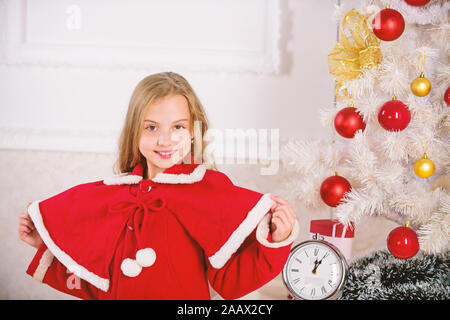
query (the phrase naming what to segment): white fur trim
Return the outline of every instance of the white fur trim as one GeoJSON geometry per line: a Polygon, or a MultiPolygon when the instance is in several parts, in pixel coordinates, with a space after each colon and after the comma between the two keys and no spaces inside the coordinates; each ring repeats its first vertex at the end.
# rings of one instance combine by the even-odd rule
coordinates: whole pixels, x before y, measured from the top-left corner
{"type": "Polygon", "coordinates": [[[75,261],[67,254],[58,247],[51,238],[43,222],[41,212],[40,214],[39,203],[43,200],[38,200],[31,203],[31,204],[28,208],[28,212],[37,230],[43,241],[51,252],[69,271],[74,273],[77,276],[87,281],[96,287],[103,291],[107,292],[109,287],[109,279],[102,278],[95,274],[89,271],[75,261]]]}
{"type": "Polygon", "coordinates": [[[155,251],[151,248],[147,248],[143,249],[140,249],[136,254],[136,262],[142,267],[148,267],[154,264],[154,263],[156,259],[156,255],[155,251]]]}
{"type": "Polygon", "coordinates": [[[271,194],[269,193],[263,195],[256,205],[250,210],[246,217],[235,231],[231,235],[224,245],[213,255],[209,259],[212,266],[217,269],[221,268],[237,250],[248,236],[257,226],[260,221],[270,209],[275,202],[270,198],[271,194]]]}
{"type": "Polygon", "coordinates": [[[142,269],[142,268],[136,261],[136,260],[129,258],[127,258],[122,261],[121,268],[123,274],[129,277],[135,277],[141,273],[142,269]]]}
{"type": "MultiPolygon", "coordinates": [[[[181,183],[187,184],[197,182],[202,180],[207,168],[205,164],[199,164],[190,174],[172,174],[161,172],[159,173],[151,180],[158,183],[178,184],[181,183]]],[[[129,173],[122,173],[102,180],[105,185],[111,185],[134,184],[138,184],[143,178],[138,175],[132,175],[129,173]]]]}
{"type": "Polygon", "coordinates": [[[296,220],[291,233],[288,238],[282,241],[278,242],[269,242],[267,239],[268,234],[270,231],[271,214],[267,214],[261,221],[258,226],[256,233],[256,239],[263,245],[267,247],[273,248],[277,248],[289,245],[294,241],[295,241],[299,234],[299,230],[298,221],[296,220]]]}
{"type": "Polygon", "coordinates": [[[132,175],[129,173],[121,173],[123,174],[116,175],[103,180],[104,185],[112,185],[131,184],[138,184],[142,179],[142,177],[137,175],[132,175]]]}
{"type": "Polygon", "coordinates": [[[49,249],[46,249],[46,250],[42,255],[40,259],[39,264],[34,273],[33,276],[34,279],[40,282],[42,282],[45,275],[53,260],[54,256],[49,249]]]}
{"type": "Polygon", "coordinates": [[[192,183],[197,182],[203,179],[203,177],[206,171],[206,166],[204,165],[198,165],[191,173],[187,174],[171,174],[160,172],[151,180],[158,183],[169,183],[173,184],[186,183],[192,183]]]}

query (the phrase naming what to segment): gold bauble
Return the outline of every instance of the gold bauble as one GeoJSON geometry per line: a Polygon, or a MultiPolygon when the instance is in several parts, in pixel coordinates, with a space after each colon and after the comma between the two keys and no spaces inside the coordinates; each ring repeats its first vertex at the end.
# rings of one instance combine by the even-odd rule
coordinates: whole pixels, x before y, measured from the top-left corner
{"type": "Polygon", "coordinates": [[[430,92],[431,88],[431,84],[429,80],[425,77],[423,73],[421,73],[420,76],[413,80],[411,84],[411,90],[413,94],[419,97],[423,97],[427,95],[430,92]]]}
{"type": "Polygon", "coordinates": [[[429,159],[426,153],[425,153],[423,157],[415,162],[414,167],[414,171],[417,176],[421,178],[428,178],[433,175],[433,174],[435,170],[435,166],[432,160],[429,159]]]}

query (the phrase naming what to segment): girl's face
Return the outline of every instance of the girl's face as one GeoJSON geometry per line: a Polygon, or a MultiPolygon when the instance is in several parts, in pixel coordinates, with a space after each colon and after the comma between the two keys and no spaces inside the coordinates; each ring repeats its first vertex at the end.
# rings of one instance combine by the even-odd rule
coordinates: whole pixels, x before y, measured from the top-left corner
{"type": "Polygon", "coordinates": [[[172,95],[157,100],[148,106],[147,110],[144,117],[144,126],[139,145],[139,150],[146,159],[148,171],[146,178],[152,178],[158,173],[182,161],[191,151],[191,140],[193,136],[191,131],[189,106],[185,97],[180,95],[172,95]]]}

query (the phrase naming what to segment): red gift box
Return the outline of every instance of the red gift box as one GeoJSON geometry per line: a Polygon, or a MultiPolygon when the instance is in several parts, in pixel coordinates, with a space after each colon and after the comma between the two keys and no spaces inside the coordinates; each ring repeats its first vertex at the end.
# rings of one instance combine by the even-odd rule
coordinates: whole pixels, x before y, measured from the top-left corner
{"type": "Polygon", "coordinates": [[[341,223],[336,219],[322,219],[318,220],[311,220],[310,225],[310,231],[312,235],[316,234],[320,234],[324,238],[323,240],[328,242],[336,246],[341,252],[347,260],[351,260],[352,246],[352,240],[354,236],[354,232],[355,228],[353,223],[351,223],[347,226],[341,223]]]}
{"type": "Polygon", "coordinates": [[[310,225],[310,233],[318,233],[324,236],[332,237],[347,238],[354,238],[354,225],[352,222],[348,227],[341,223],[336,219],[322,219],[318,220],[311,220],[310,225]]]}

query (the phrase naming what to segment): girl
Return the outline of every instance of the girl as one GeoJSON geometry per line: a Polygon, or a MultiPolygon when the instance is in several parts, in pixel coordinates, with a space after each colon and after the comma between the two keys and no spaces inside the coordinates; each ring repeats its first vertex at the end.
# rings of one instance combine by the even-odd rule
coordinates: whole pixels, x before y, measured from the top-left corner
{"type": "Polygon", "coordinates": [[[118,174],[107,179],[75,186],[48,199],[35,201],[28,205],[26,214],[21,215],[19,221],[19,238],[38,249],[27,270],[30,276],[56,289],[83,299],[210,299],[211,288],[225,299],[236,299],[257,289],[278,275],[286,262],[292,244],[298,233],[296,215],[288,202],[282,198],[235,186],[226,175],[201,163],[202,155],[196,151],[195,144],[203,146],[203,137],[208,128],[208,121],[200,101],[187,81],[180,75],[168,72],[151,75],[143,79],[133,91],[119,143],[118,174]]]}

